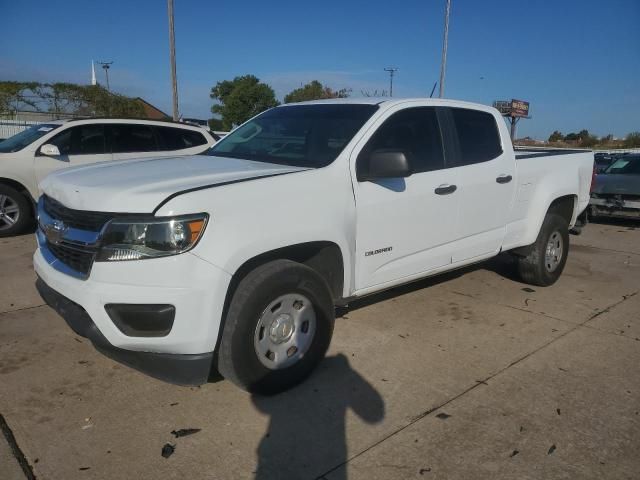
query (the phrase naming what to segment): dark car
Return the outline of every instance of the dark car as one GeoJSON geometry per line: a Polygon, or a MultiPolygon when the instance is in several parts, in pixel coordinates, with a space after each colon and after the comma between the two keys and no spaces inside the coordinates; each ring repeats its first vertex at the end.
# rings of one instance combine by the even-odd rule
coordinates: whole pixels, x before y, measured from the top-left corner
{"type": "Polygon", "coordinates": [[[595,185],[591,194],[590,207],[591,216],[603,216],[640,219],[640,154],[629,154],[618,158],[600,174],[596,175],[595,185]]]}
{"type": "Polygon", "coordinates": [[[595,163],[596,173],[602,173],[617,159],[614,155],[604,152],[599,152],[594,154],[594,159],[595,163]]]}

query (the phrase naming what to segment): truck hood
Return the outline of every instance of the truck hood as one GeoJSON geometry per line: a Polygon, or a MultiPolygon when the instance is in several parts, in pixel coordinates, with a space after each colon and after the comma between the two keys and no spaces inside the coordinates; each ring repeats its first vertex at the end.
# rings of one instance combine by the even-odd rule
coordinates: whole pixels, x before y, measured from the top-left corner
{"type": "Polygon", "coordinates": [[[202,155],[116,161],[69,168],[52,173],[41,182],[40,190],[69,208],[81,210],[130,213],[151,213],[166,198],[181,191],[224,184],[257,178],[306,170],[306,168],[295,167],[231,158],[202,155]]]}
{"type": "Polygon", "coordinates": [[[640,175],[626,174],[598,174],[596,177],[596,181],[594,186],[593,193],[602,194],[640,195],[640,175]]]}

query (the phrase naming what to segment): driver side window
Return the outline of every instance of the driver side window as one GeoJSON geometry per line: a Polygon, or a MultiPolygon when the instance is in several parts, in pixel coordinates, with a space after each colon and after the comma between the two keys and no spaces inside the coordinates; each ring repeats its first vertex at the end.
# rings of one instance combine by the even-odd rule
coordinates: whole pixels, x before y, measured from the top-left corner
{"type": "Polygon", "coordinates": [[[445,168],[442,140],[435,107],[416,107],[402,110],[391,115],[378,129],[370,139],[359,155],[356,166],[359,178],[368,176],[368,160],[372,152],[377,150],[400,151],[407,157],[414,173],[433,171],[445,168]]]}
{"type": "Polygon", "coordinates": [[[101,124],[88,124],[71,127],[57,135],[48,142],[58,147],[60,151],[61,155],[76,155],[103,154],[107,152],[104,131],[104,126],[101,124]]]}
{"type": "Polygon", "coordinates": [[[54,137],[46,143],[48,143],[57,146],[59,150],[61,155],[69,155],[71,148],[71,140],[72,128],[69,128],[54,137]]]}

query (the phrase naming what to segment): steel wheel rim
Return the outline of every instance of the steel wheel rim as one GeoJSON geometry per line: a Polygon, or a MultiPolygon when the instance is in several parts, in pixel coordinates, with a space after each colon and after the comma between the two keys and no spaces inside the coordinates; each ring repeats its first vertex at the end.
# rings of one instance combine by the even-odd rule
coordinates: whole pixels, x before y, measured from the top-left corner
{"type": "Polygon", "coordinates": [[[0,231],[8,229],[14,226],[18,221],[20,217],[20,212],[18,203],[14,199],[9,196],[4,194],[0,194],[0,231]]]}
{"type": "Polygon", "coordinates": [[[306,296],[296,293],[290,293],[278,297],[270,303],[260,316],[254,333],[254,348],[259,361],[266,367],[272,370],[276,370],[288,367],[300,361],[308,351],[312,343],[316,329],[316,314],[312,303],[306,296]]]}
{"type": "Polygon", "coordinates": [[[548,272],[554,272],[561,263],[564,249],[563,238],[559,231],[554,231],[549,238],[545,251],[545,267],[548,272]]]}

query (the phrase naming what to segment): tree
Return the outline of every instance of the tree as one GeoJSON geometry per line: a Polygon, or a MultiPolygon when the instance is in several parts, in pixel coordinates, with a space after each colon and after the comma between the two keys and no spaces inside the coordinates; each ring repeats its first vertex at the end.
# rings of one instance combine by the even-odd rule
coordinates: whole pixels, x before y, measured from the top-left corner
{"type": "Polygon", "coordinates": [[[568,134],[564,137],[565,142],[566,141],[579,141],[580,139],[580,135],[577,133],[572,132],[568,134]]]}
{"type": "Polygon", "coordinates": [[[211,107],[211,112],[221,116],[223,129],[228,130],[244,122],[254,116],[268,109],[279,105],[272,88],[253,75],[236,76],[232,81],[227,80],[217,83],[211,90],[210,97],[220,103],[211,107]]]}
{"type": "Polygon", "coordinates": [[[558,142],[564,140],[564,136],[563,135],[561,132],[556,130],[550,136],[548,140],[550,142],[558,142]]]}
{"type": "Polygon", "coordinates": [[[208,120],[208,125],[211,131],[221,131],[224,129],[222,121],[220,118],[212,118],[208,120]]]}
{"type": "Polygon", "coordinates": [[[144,108],[138,100],[108,91],[99,85],[92,86],[67,83],[56,83],[50,84],[34,82],[0,82],[0,113],[13,113],[17,111],[49,112],[58,117],[79,116],[100,116],[139,117],[144,116],[144,108]]]}
{"type": "Polygon", "coordinates": [[[624,142],[624,146],[627,148],[633,148],[640,147],[640,132],[636,131],[637,132],[632,132],[628,134],[625,138],[624,142]]]}
{"type": "Polygon", "coordinates": [[[313,100],[337,98],[345,98],[349,96],[350,90],[346,89],[334,90],[329,87],[323,86],[318,80],[313,80],[305,85],[292,91],[284,97],[284,103],[293,103],[313,100]]]}

